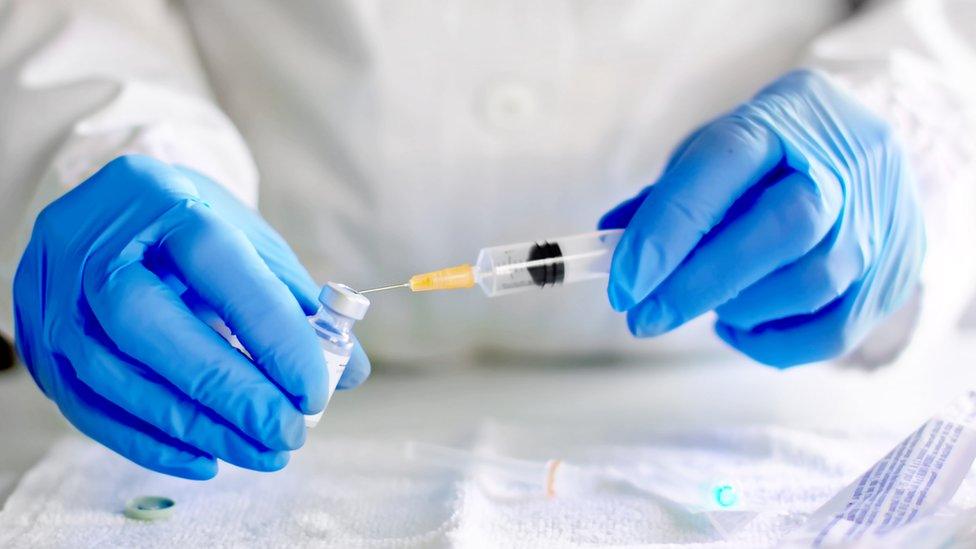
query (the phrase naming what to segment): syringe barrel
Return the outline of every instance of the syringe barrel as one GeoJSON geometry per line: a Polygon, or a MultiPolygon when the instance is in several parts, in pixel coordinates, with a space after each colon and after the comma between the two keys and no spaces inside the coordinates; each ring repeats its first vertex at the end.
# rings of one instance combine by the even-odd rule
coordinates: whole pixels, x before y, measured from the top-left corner
{"type": "Polygon", "coordinates": [[[534,242],[529,242],[485,248],[480,251],[477,262],[477,281],[487,296],[493,296],[604,277],[608,275],[613,252],[623,231],[619,230],[606,230],[534,242]]]}

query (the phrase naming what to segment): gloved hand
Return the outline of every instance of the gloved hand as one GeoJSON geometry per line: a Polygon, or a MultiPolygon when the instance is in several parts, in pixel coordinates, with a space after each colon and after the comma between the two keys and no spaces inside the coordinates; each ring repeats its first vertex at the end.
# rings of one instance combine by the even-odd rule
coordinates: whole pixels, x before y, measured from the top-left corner
{"type": "MultiPolygon", "coordinates": [[[[244,206],[218,185],[191,170],[173,167],[147,157],[129,156],[114,160],[85,182],[45,208],[38,217],[14,281],[16,346],[37,383],[76,428],[144,467],[181,477],[203,479],[216,475],[216,458],[256,470],[277,470],[287,463],[289,451],[302,446],[305,436],[303,413],[316,413],[325,406],[328,376],[320,346],[305,316],[315,311],[316,286],[282,239],[256,213],[244,206]],[[173,276],[226,321],[253,357],[251,362],[189,311],[183,299],[160,279],[173,276]]],[[[348,387],[368,375],[368,362],[360,348],[346,369],[348,387]]]]}
{"type": "Polygon", "coordinates": [[[710,310],[718,311],[717,334],[730,345],[758,361],[782,367],[835,357],[855,347],[874,326],[904,303],[915,290],[925,248],[923,222],[913,181],[904,157],[884,123],[834,86],[822,75],[799,70],[781,77],[744,105],[696,130],[676,151],[658,182],[604,215],[600,228],[627,228],[613,256],[608,292],[613,308],[627,312],[628,327],[638,337],[660,335],[710,310]]]}

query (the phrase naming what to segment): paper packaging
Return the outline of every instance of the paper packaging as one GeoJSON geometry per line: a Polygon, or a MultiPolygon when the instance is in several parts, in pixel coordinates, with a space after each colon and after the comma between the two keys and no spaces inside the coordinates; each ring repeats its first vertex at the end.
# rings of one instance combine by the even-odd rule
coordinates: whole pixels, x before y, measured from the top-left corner
{"type": "Polygon", "coordinates": [[[970,391],[955,401],[945,410],[931,418],[858,478],[811,515],[803,527],[786,539],[800,546],[846,546],[876,542],[908,525],[930,516],[949,501],[957,491],[976,457],[976,391],[970,391]]]}

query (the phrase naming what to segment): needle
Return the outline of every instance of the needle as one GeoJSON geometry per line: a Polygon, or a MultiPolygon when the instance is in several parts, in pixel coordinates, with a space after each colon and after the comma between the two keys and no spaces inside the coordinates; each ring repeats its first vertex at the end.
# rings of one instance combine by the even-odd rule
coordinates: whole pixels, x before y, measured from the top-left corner
{"type": "Polygon", "coordinates": [[[409,287],[411,283],[407,283],[399,284],[381,287],[364,290],[357,292],[363,294],[374,292],[384,291],[398,288],[402,288],[409,287]]]}

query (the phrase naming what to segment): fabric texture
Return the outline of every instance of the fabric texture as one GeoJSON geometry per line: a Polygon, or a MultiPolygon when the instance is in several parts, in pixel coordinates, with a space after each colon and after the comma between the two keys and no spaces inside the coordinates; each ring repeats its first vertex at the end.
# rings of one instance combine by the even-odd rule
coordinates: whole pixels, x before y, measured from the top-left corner
{"type": "MultiPolygon", "coordinates": [[[[557,547],[594,544],[653,545],[681,544],[686,547],[770,546],[804,521],[805,517],[869,466],[901,438],[898,433],[814,433],[770,427],[751,427],[690,433],[660,433],[603,437],[599,445],[575,446],[571,428],[539,429],[487,423],[465,443],[455,440],[450,445],[480,453],[515,457],[540,463],[557,456],[593,474],[612,466],[652,490],[673,482],[671,471],[681,471],[692,500],[698,486],[708,487],[717,482],[734,484],[742,497],[722,519],[735,519],[731,512],[753,519],[724,539],[704,516],[690,513],[649,492],[596,483],[571,487],[548,499],[539,488],[510,480],[493,468],[448,469],[408,458],[402,442],[347,438],[311,439],[282,473],[262,474],[224,465],[216,479],[203,483],[167,477],[139,468],[91,442],[72,437],[60,442],[22,481],[0,514],[0,546],[23,547],[87,546],[278,547],[335,546],[557,547]],[[128,498],[158,494],[176,500],[176,514],[164,523],[141,523],[125,518],[121,512],[128,498]]],[[[976,479],[971,473],[952,502],[962,507],[976,505],[976,479]]]]}

